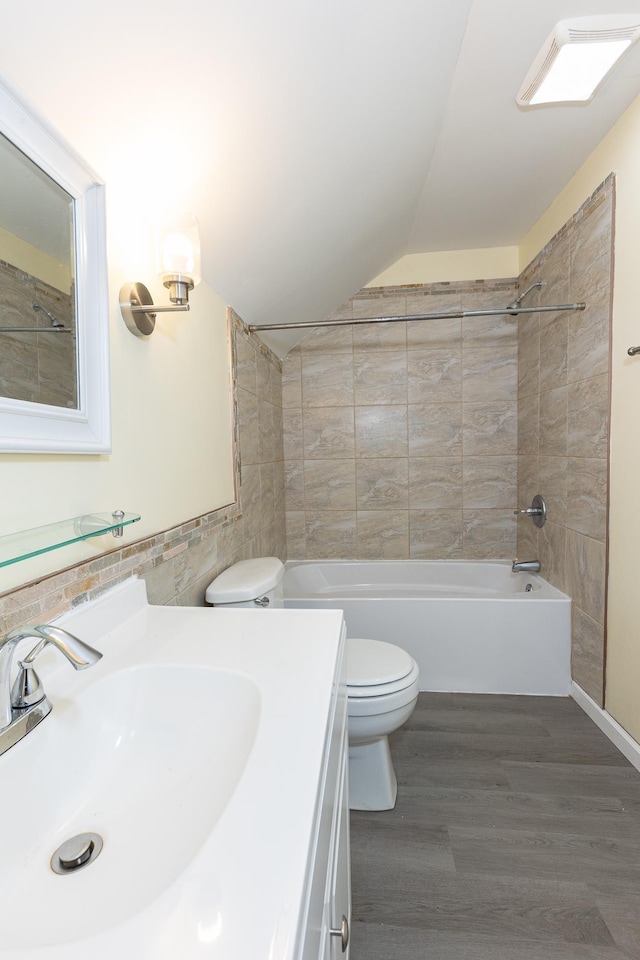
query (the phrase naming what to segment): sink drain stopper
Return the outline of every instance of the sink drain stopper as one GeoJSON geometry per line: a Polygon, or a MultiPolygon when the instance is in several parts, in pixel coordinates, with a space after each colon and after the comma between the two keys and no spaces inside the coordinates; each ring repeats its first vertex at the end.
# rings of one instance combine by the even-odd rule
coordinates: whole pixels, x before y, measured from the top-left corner
{"type": "Polygon", "coordinates": [[[61,875],[75,872],[93,862],[101,852],[103,845],[103,839],[96,833],[81,833],[67,840],[57,848],[52,857],[50,862],[52,870],[61,875]]]}

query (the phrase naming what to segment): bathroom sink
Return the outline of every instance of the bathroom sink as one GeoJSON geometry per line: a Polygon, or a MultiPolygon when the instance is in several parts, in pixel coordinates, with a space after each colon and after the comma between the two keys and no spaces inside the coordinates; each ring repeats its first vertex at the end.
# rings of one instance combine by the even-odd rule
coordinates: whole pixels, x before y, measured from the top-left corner
{"type": "Polygon", "coordinates": [[[38,672],[53,709],[48,716],[0,758],[0,960],[221,960],[271,957],[275,960],[307,960],[304,919],[307,908],[319,793],[323,788],[329,729],[335,711],[343,643],[341,611],[234,611],[148,605],[144,581],[133,579],[56,621],[104,655],[91,669],[75,673],[53,649],[38,657],[38,672]],[[96,834],[104,842],[96,857],[79,869],[59,875],[50,866],[53,853],[78,834],[96,834]]]}
{"type": "MultiPolygon", "coordinates": [[[[140,911],[176,878],[195,856],[222,813],[240,777],[254,742],[260,711],[260,695],[255,683],[243,675],[190,665],[153,664],[121,670],[90,685],[73,700],[56,706],[55,714],[42,723],[41,736],[23,745],[45,755],[34,759],[34,787],[25,793],[17,789],[4,804],[0,836],[0,876],[15,898],[15,905],[2,924],[3,947],[36,946],[69,940],[69,928],[78,939],[118,923],[140,911]],[[105,843],[99,857],[73,876],[59,877],[48,866],[53,852],[62,842],[82,832],[97,833],[105,843]],[[37,923],[33,913],[34,898],[38,901],[37,923]],[[104,910],[104,897],[109,898],[109,911],[104,910]]],[[[12,773],[11,763],[5,764],[3,780],[12,773]]],[[[14,751],[16,767],[22,758],[14,751]]]]}

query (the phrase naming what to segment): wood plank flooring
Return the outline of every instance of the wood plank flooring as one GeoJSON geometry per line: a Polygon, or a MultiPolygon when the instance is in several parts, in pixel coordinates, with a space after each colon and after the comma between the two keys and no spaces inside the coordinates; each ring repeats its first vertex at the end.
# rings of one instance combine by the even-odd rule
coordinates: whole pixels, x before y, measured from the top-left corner
{"type": "Polygon", "coordinates": [[[351,960],[640,960],[640,775],[571,699],[424,693],[407,725],[392,737],[392,751],[399,787],[396,809],[388,812],[351,812],[353,910],[351,960]]]}

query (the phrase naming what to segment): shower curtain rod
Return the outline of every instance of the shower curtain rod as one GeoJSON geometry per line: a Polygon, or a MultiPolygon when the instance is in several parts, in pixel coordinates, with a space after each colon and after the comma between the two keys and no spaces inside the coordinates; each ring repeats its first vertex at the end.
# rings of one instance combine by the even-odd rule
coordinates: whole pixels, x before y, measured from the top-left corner
{"type": "Polygon", "coordinates": [[[351,325],[386,322],[390,323],[403,321],[408,322],[413,321],[439,319],[464,319],[474,317],[482,317],[500,315],[509,315],[514,316],[520,314],[584,310],[586,306],[585,302],[578,303],[546,306],[507,308],[480,310],[443,312],[403,316],[372,317],[368,318],[323,320],[314,322],[295,322],[260,325],[254,324],[248,327],[251,332],[262,332],[272,330],[278,330],[351,325]]]}
{"type": "Polygon", "coordinates": [[[55,333],[59,334],[70,333],[72,332],[70,328],[62,327],[48,327],[44,328],[30,327],[0,327],[0,333],[55,333]]]}

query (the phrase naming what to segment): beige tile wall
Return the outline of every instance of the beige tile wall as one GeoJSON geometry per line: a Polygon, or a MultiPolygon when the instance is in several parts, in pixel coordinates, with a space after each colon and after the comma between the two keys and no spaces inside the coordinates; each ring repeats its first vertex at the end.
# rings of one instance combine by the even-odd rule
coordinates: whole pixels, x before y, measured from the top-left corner
{"type": "Polygon", "coordinates": [[[135,573],[146,580],[150,601],[159,604],[202,605],[207,585],[214,576],[236,560],[265,555],[276,555],[286,560],[281,398],[281,367],[276,357],[232,314],[231,319],[235,350],[239,486],[239,503],[200,517],[141,541],[129,544],[108,554],[0,596],[0,620],[4,631],[31,621],[43,622],[94,596],[135,573]]]}
{"type": "MultiPolygon", "coordinates": [[[[524,306],[586,301],[587,310],[467,320],[456,319],[315,329],[283,362],[283,394],[288,557],[292,558],[486,558],[501,557],[540,558],[544,576],[573,598],[572,665],[574,679],[599,703],[603,703],[606,590],[609,387],[614,181],[610,176],[517,280],[518,291],[541,279],[543,290],[531,293],[524,306]],[[527,518],[513,519],[512,508],[528,506],[536,492],[545,495],[550,519],[540,532],[527,518]]],[[[334,316],[356,318],[493,307],[511,301],[514,281],[362,290],[334,316]]]]}
{"type": "MultiPolygon", "coordinates": [[[[283,394],[288,557],[293,558],[501,558],[515,555],[516,538],[517,432],[517,334],[515,318],[501,316],[314,329],[283,361],[283,394]]],[[[336,313],[336,317],[357,318],[487,309],[508,304],[515,296],[515,280],[363,289],[336,313]]]]}
{"type": "Polygon", "coordinates": [[[518,525],[518,552],[521,557],[540,557],[544,576],[573,598],[572,651],[572,676],[599,704],[603,704],[605,632],[608,478],[609,380],[614,198],[614,178],[609,178],[525,270],[519,281],[521,289],[540,279],[546,283],[540,292],[534,291],[525,303],[533,305],[586,301],[585,312],[533,314],[519,325],[519,389],[518,476],[519,502],[527,506],[535,493],[541,493],[548,504],[548,522],[540,531],[524,518],[518,525]]]}
{"type": "MultiPolygon", "coordinates": [[[[0,333],[0,396],[65,407],[77,407],[76,361],[75,338],[68,333],[47,333],[42,334],[26,333],[0,333]]],[[[33,302],[38,303],[64,323],[67,329],[73,331],[75,327],[74,299],[4,261],[0,261],[0,327],[50,328],[49,319],[41,312],[34,311],[33,302]]]]}

